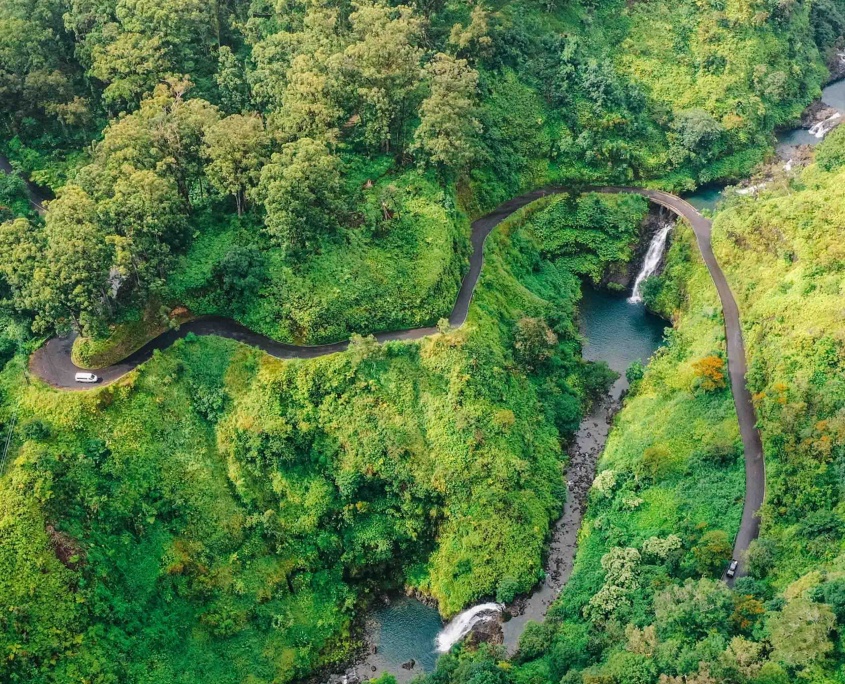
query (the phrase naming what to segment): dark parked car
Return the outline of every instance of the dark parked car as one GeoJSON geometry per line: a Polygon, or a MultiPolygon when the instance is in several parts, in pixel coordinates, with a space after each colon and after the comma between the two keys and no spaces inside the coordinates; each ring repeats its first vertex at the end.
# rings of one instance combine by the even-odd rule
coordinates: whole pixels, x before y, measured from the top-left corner
{"type": "Polygon", "coordinates": [[[731,560],[730,564],[726,572],[726,576],[729,578],[733,578],[736,574],[738,567],[738,560],[731,560]]]}

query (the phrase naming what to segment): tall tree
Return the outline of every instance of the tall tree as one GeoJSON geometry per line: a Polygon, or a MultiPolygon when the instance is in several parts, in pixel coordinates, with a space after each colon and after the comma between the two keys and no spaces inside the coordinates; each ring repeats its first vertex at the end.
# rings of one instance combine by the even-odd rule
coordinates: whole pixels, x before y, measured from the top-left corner
{"type": "Polygon", "coordinates": [[[217,108],[200,98],[189,99],[185,96],[190,88],[189,81],[172,79],[158,85],[151,96],[143,100],[139,110],[114,122],[107,127],[102,141],[95,147],[93,163],[80,172],[80,182],[98,198],[109,196],[115,183],[124,176],[124,167],[128,166],[135,170],[150,170],[173,179],[187,209],[191,209],[193,194],[202,184],[204,165],[202,147],[206,129],[218,121],[220,116],[217,108]]]}
{"type": "Polygon", "coordinates": [[[46,328],[49,324],[61,328],[69,317],[77,330],[89,331],[102,321],[104,311],[108,306],[108,280],[111,261],[108,247],[95,202],[77,185],[67,185],[57,200],[51,202],[45,225],[46,248],[42,267],[36,270],[34,280],[42,305],[39,312],[40,323],[46,328]]]}
{"type": "Polygon", "coordinates": [[[53,0],[34,0],[10,1],[0,3],[0,114],[17,134],[28,118],[37,118],[40,131],[54,126],[57,120],[61,125],[86,123],[89,117],[88,104],[83,98],[79,82],[80,71],[70,58],[72,51],[71,39],[64,29],[62,20],[63,4],[53,0]]]}
{"type": "Polygon", "coordinates": [[[250,91],[246,76],[246,68],[242,61],[236,56],[230,47],[224,45],[219,48],[218,55],[218,65],[215,80],[217,86],[221,108],[228,113],[239,113],[245,111],[250,105],[250,91]]]}
{"type": "Polygon", "coordinates": [[[39,301],[32,288],[35,272],[43,258],[44,244],[43,232],[37,228],[25,217],[0,223],[0,274],[11,292],[13,306],[20,311],[38,309],[39,301]]]}
{"type": "Polygon", "coordinates": [[[133,32],[123,32],[112,41],[94,45],[92,49],[92,62],[90,74],[107,85],[103,93],[104,101],[119,108],[132,108],[145,93],[151,92],[160,79],[169,73],[170,67],[160,38],[156,36],[147,36],[133,32]]]}
{"type": "Polygon", "coordinates": [[[322,63],[317,56],[302,54],[294,58],[286,75],[287,83],[284,93],[284,106],[271,114],[270,121],[281,140],[290,141],[302,137],[335,139],[336,135],[336,126],[343,112],[337,103],[340,84],[336,71],[331,69],[331,61],[322,63]]]}
{"type": "Polygon", "coordinates": [[[204,164],[202,149],[205,130],[220,120],[218,109],[201,98],[187,99],[186,95],[192,86],[188,80],[170,80],[165,84],[159,84],[153,95],[145,104],[151,115],[149,122],[152,133],[153,143],[161,155],[160,168],[166,169],[175,181],[187,208],[192,208],[192,192],[197,184],[202,182],[204,164]]]}
{"type": "Polygon", "coordinates": [[[204,155],[208,161],[205,171],[209,181],[219,192],[231,195],[235,198],[238,216],[242,216],[248,192],[258,184],[262,167],[267,160],[269,149],[269,140],[262,121],[258,115],[247,116],[235,114],[221,120],[207,129],[205,135],[204,155]]]}
{"type": "Polygon", "coordinates": [[[188,237],[188,228],[184,213],[184,208],[174,181],[148,170],[126,170],[129,172],[115,184],[113,196],[100,204],[110,228],[108,241],[115,248],[115,266],[121,278],[130,278],[141,297],[157,290],[163,283],[171,262],[173,252],[185,247],[188,237]]]}
{"type": "Polygon", "coordinates": [[[338,224],[338,215],[342,209],[340,167],[339,159],[333,155],[324,141],[307,138],[286,144],[280,153],[274,154],[271,163],[265,166],[262,172],[259,192],[267,212],[266,223],[268,234],[290,249],[304,248],[319,233],[329,230],[338,224]]]}
{"type": "Polygon", "coordinates": [[[476,94],[479,75],[465,61],[440,53],[425,67],[430,79],[430,93],[420,106],[420,124],[415,133],[415,146],[425,154],[431,162],[456,170],[462,170],[471,162],[476,150],[476,139],[482,129],[477,116],[476,94]]]}
{"type": "Polygon", "coordinates": [[[404,127],[411,113],[412,101],[421,80],[420,62],[423,52],[419,46],[425,22],[407,5],[391,6],[379,0],[366,0],[353,3],[355,10],[349,17],[352,42],[346,49],[344,65],[352,92],[357,100],[359,113],[363,123],[368,144],[386,151],[390,149],[392,139],[401,144],[404,138],[404,127]]]}

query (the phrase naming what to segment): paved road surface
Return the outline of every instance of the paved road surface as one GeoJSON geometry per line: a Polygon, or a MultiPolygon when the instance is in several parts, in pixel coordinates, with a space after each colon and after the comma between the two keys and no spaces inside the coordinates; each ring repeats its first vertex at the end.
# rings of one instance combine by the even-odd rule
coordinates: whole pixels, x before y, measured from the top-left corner
{"type": "MultiPolygon", "coordinates": [[[[723,308],[726,333],[729,375],[745,453],[746,493],[742,519],[734,547],[734,557],[741,560],[739,575],[745,573],[744,552],[760,532],[757,514],[765,496],[765,470],[761,440],[750,395],[745,383],[746,363],[738,307],[711,247],[711,222],[683,199],[665,192],[629,187],[603,186],[586,189],[597,192],[614,193],[629,192],[639,194],[685,218],[694,230],[702,257],[716,286],[723,308]]],[[[317,346],[298,346],[281,343],[256,333],[229,319],[206,316],[183,324],[178,331],[165,332],[119,363],[96,372],[104,384],[114,382],[150,358],[155,350],[164,349],[190,332],[200,335],[216,335],[236,340],[256,347],[275,357],[283,359],[307,359],[343,351],[349,346],[347,341],[317,346]]],[[[550,187],[513,198],[472,224],[470,268],[463,281],[449,320],[452,327],[460,327],[466,320],[470,303],[483,265],[483,246],[488,235],[499,223],[519,209],[543,196],[570,191],[562,187],[550,187]]],[[[70,390],[88,389],[73,380],[78,369],[71,360],[72,337],[52,339],[33,354],[29,365],[33,373],[54,387],[70,390]]],[[[415,340],[437,333],[436,327],[376,334],[378,341],[415,340]]],[[[34,188],[30,187],[32,203],[43,211],[41,199],[34,188]]],[[[7,171],[8,163],[0,157],[0,170],[7,171]]]]}

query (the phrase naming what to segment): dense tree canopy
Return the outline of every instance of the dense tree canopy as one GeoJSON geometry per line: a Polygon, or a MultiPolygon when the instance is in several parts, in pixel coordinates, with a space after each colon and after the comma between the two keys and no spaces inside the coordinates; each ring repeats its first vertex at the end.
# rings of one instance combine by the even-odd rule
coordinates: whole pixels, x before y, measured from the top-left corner
{"type": "MultiPolygon", "coordinates": [[[[0,0],[0,147],[17,172],[0,178],[0,445],[11,444],[0,485],[0,678],[12,682],[291,682],[345,661],[357,646],[353,625],[374,595],[406,586],[432,597],[447,616],[480,599],[512,600],[542,577],[545,542],[563,503],[565,448],[586,410],[616,377],[605,365],[582,362],[576,312],[580,280],[607,283],[635,254],[646,203],[641,197],[565,194],[533,206],[493,234],[466,327],[415,344],[378,346],[369,332],[434,325],[449,314],[466,268],[471,220],[521,192],[552,183],[577,186],[629,182],[678,190],[745,175],[771,150],[775,128],[791,123],[816,96],[845,25],[843,0],[460,1],[314,0],[0,0]],[[278,363],[229,340],[188,338],[120,382],[92,393],[60,394],[31,379],[26,356],[54,332],[79,332],[73,358],[92,365],[111,363],[193,314],[224,314],[282,341],[304,344],[352,339],[349,352],[310,362],[278,363]],[[33,210],[23,176],[53,192],[45,215],[33,210]]],[[[544,625],[528,628],[516,660],[487,648],[445,656],[432,684],[768,684],[841,679],[843,596],[841,547],[843,428],[842,388],[843,136],[838,130],[819,148],[816,165],[790,181],[775,171],[768,193],[734,198],[715,223],[716,249],[737,292],[750,350],[749,380],[758,407],[770,470],[762,536],[749,553],[750,576],[729,589],[719,581],[741,513],[743,474],[717,301],[688,230],[678,227],[663,274],[645,285],[646,300],[677,325],[647,368],[630,368],[631,389],[613,428],[589,501],[573,575],[544,625]]]]}

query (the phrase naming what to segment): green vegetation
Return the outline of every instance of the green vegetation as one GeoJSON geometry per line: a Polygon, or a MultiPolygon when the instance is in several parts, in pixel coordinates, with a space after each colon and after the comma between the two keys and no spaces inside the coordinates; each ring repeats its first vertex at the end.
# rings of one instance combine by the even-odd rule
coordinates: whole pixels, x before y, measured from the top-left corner
{"type": "Polygon", "coordinates": [[[740,444],[724,371],[722,330],[713,289],[687,233],[675,237],[665,273],[644,288],[651,305],[674,316],[677,323],[667,343],[645,370],[631,369],[634,388],[614,426],[591,493],[573,575],[543,623],[525,631],[515,663],[499,663],[496,650],[464,651],[442,659],[431,681],[455,683],[471,681],[474,672],[485,671],[502,684],[558,681],[564,684],[708,684],[715,681],[743,684],[841,681],[843,600],[842,509],[840,478],[845,442],[843,429],[845,360],[842,337],[843,235],[845,216],[845,169],[835,161],[843,140],[837,133],[818,147],[817,163],[795,177],[773,181],[757,197],[732,195],[714,222],[714,249],[739,300],[749,361],[749,376],[766,452],[767,496],[762,512],[762,533],[749,552],[750,576],[737,580],[733,590],[716,580],[725,567],[741,511],[743,480],[740,444]]]}
{"type": "Polygon", "coordinates": [[[814,598],[826,587],[823,582],[828,571],[835,580],[841,540],[841,493],[835,477],[843,454],[845,398],[841,388],[845,362],[841,336],[841,310],[843,263],[842,227],[845,216],[845,168],[831,162],[842,148],[841,130],[819,146],[818,165],[809,168],[786,188],[771,189],[755,200],[735,199],[717,222],[717,250],[740,303],[749,350],[749,383],[755,398],[767,456],[767,502],[763,517],[763,536],[751,553],[757,574],[780,591],[803,575],[807,590],[820,584],[814,598]]]}
{"type": "MultiPolygon", "coordinates": [[[[433,324],[449,313],[466,266],[470,221],[518,193],[550,183],[647,183],[677,189],[744,174],[770,150],[773,129],[795,118],[820,90],[824,62],[845,25],[843,0],[696,0],[437,3],[148,0],[7,0],[0,2],[0,115],[3,151],[18,171],[57,193],[45,217],[32,214],[19,174],[0,176],[0,445],[18,420],[0,482],[0,680],[14,682],[289,682],[346,659],[355,647],[358,613],[377,592],[406,585],[433,596],[447,616],[480,598],[511,599],[541,578],[543,545],[563,500],[563,445],[614,374],[582,361],[574,317],[581,277],[597,281],[631,256],[646,203],[639,197],[559,197],[539,203],[496,229],[466,327],[413,344],[378,345],[357,333],[433,324]],[[80,331],[74,358],[91,365],[110,363],[189,313],[228,315],[277,339],[313,343],[352,338],[350,351],[314,361],[281,363],[225,340],[187,338],[114,386],[82,394],[57,393],[30,379],[25,361],[44,335],[80,331]]],[[[717,248],[739,293],[770,470],[764,534],[751,553],[752,575],[731,591],[718,582],[742,508],[742,473],[717,302],[688,232],[679,228],[664,275],[646,284],[646,300],[678,325],[652,364],[628,371],[634,386],[608,443],[591,496],[573,576],[545,624],[528,628],[515,664],[488,649],[443,658],[435,684],[631,683],[837,681],[841,643],[835,628],[844,615],[840,481],[842,450],[841,319],[842,134],[833,133],[812,168],[785,191],[735,201],[716,222],[717,248]]]]}
{"type": "Polygon", "coordinates": [[[278,339],[316,344],[387,329],[433,324],[450,310],[465,263],[467,220],[520,192],[549,182],[578,183],[651,179],[674,189],[745,173],[766,154],[774,128],[795,118],[819,91],[825,57],[843,28],[840,2],[752,0],[633,3],[575,1],[539,5],[523,0],[488,7],[454,2],[390,5],[382,1],[258,5],[240,0],[213,10],[190,0],[170,0],[160,7],[136,0],[108,0],[95,6],[54,0],[6,1],[0,9],[0,51],[5,66],[0,116],[10,134],[4,149],[17,167],[59,192],[45,223],[0,227],[0,257],[12,307],[44,334],[75,328],[104,348],[121,323],[147,321],[152,332],[167,323],[160,312],[187,305],[195,314],[222,313],[278,339]]]}
{"type": "MultiPolygon", "coordinates": [[[[615,377],[605,366],[582,362],[574,318],[580,284],[574,272],[542,257],[536,228],[549,208],[564,216],[557,201],[529,208],[496,230],[488,246],[482,279],[466,327],[413,344],[378,344],[355,336],[348,352],[311,361],[281,362],[224,339],[187,337],[120,382],[89,394],[65,394],[22,382],[21,354],[0,375],[7,412],[17,405],[19,426],[13,463],[1,481],[3,506],[0,596],[14,617],[0,620],[0,640],[11,681],[62,681],[95,673],[103,681],[262,681],[289,681],[346,658],[356,643],[354,617],[370,596],[392,586],[413,586],[436,598],[446,616],[481,597],[526,592],[541,576],[543,543],[564,499],[562,442],[576,429],[584,409],[615,377]],[[45,572],[50,581],[33,593],[45,572]]],[[[644,216],[641,200],[587,197],[574,206],[590,205],[602,217],[625,205],[626,230],[607,222],[601,243],[612,256],[630,254],[631,227],[644,216]]],[[[587,255],[578,271],[596,266],[595,255],[587,255]]]]}

